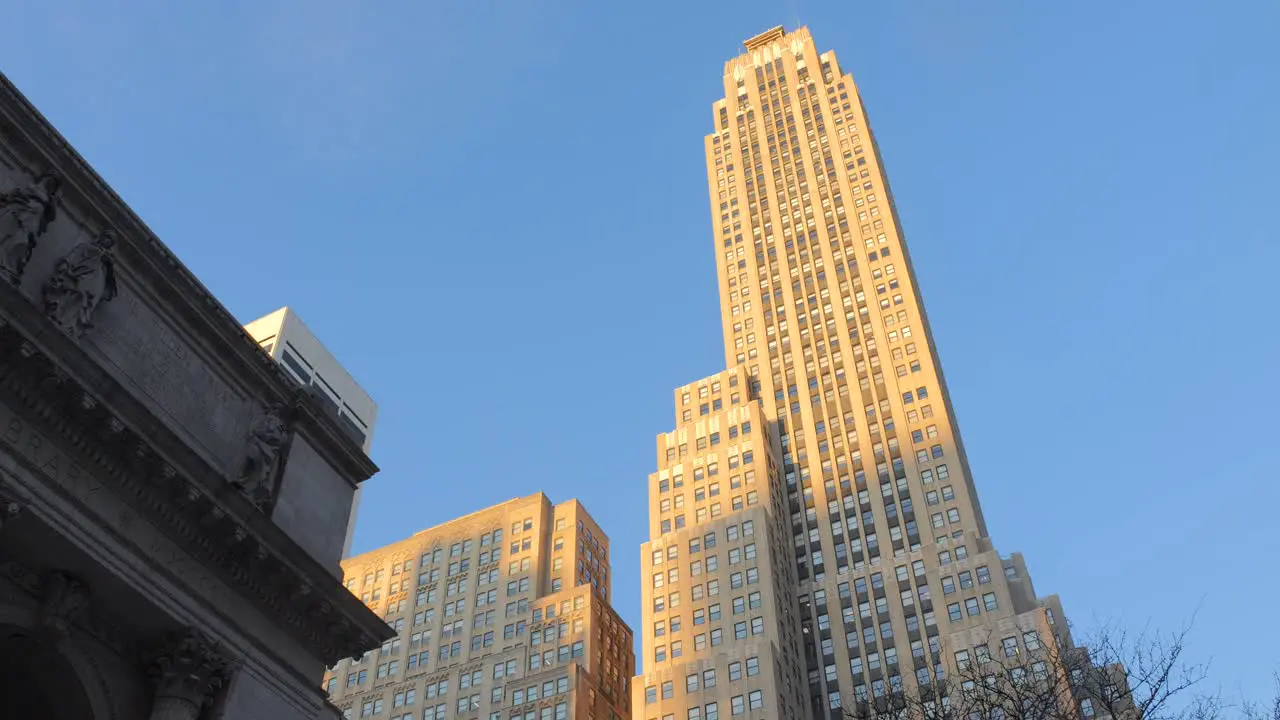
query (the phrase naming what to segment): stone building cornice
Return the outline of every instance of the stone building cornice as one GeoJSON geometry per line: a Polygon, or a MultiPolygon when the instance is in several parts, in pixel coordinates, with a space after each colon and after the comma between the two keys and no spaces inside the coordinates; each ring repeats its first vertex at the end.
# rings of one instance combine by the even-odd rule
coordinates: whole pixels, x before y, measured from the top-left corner
{"type": "MultiPolygon", "coordinates": [[[[170,312],[165,318],[180,325],[187,339],[201,346],[203,357],[222,371],[219,375],[245,386],[247,395],[269,402],[286,402],[297,384],[263,351],[241,324],[167,247],[4,74],[0,72],[0,131],[10,146],[20,148],[33,167],[56,168],[62,179],[62,205],[93,214],[97,226],[114,228],[118,237],[117,258],[156,301],[170,312]]],[[[330,464],[358,483],[374,475],[378,469],[359,444],[342,429],[337,418],[314,405],[296,416],[301,428],[317,437],[316,449],[330,464]]]]}
{"type": "Polygon", "coordinates": [[[0,399],[32,419],[137,511],[231,587],[236,588],[329,666],[342,657],[358,656],[393,636],[394,632],[235,488],[86,354],[75,341],[58,331],[15,289],[0,282],[0,399]]]}
{"type": "MultiPolygon", "coordinates": [[[[377,646],[394,633],[265,513],[239,493],[226,475],[88,354],[78,341],[53,325],[20,289],[0,282],[0,395],[124,500],[192,556],[272,618],[327,664],[377,646]]],[[[61,178],[61,207],[82,225],[112,229],[119,239],[115,257],[149,305],[165,308],[165,320],[216,375],[259,404],[291,406],[293,431],[304,437],[322,458],[355,486],[378,470],[335,416],[305,394],[251,338],[240,324],[167,248],[7,78],[0,73],[0,134],[17,162],[30,168],[54,169],[61,178]]]]}

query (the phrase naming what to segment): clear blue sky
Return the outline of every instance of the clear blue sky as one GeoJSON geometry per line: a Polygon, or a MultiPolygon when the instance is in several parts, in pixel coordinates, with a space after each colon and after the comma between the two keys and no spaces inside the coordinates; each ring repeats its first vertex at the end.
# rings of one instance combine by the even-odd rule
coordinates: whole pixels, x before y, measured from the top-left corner
{"type": "Polygon", "coordinates": [[[216,2],[6,2],[0,66],[229,308],[243,320],[291,304],[382,406],[373,456],[384,470],[367,486],[356,549],[370,549],[457,514],[538,490],[584,501],[612,537],[617,606],[633,625],[638,621],[638,545],[646,535],[646,475],[655,467],[654,435],[673,426],[672,388],[724,367],[702,149],[725,62],[747,37],[774,25],[803,23],[855,73],[882,146],[996,546],[1026,553],[1040,593],[1059,592],[1078,626],[1103,618],[1175,628],[1199,607],[1193,654],[1213,658],[1216,682],[1260,696],[1280,659],[1277,449],[1277,199],[1280,3],[990,0],[656,2],[255,0],[216,2]]]}

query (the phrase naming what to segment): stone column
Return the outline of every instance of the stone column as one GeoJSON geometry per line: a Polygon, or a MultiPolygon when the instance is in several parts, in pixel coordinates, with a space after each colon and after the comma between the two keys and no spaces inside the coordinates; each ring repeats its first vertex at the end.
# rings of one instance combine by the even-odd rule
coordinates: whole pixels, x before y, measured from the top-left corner
{"type": "Polygon", "coordinates": [[[229,677],[230,664],[226,654],[215,642],[191,628],[169,635],[157,647],[150,658],[149,671],[155,686],[155,695],[149,720],[198,720],[205,705],[210,702],[229,677]]]}

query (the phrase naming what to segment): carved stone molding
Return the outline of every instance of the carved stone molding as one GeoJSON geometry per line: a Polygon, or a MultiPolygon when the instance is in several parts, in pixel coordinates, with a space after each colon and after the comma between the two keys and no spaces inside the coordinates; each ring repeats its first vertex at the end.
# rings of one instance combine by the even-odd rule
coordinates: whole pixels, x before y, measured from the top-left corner
{"type": "Polygon", "coordinates": [[[40,239],[57,216],[58,198],[62,185],[62,178],[57,172],[49,171],[39,176],[31,185],[14,189],[0,194],[0,277],[14,285],[19,284],[29,261],[40,239]]]}
{"type": "Polygon", "coordinates": [[[154,645],[147,659],[147,671],[156,688],[151,718],[155,720],[195,720],[204,706],[212,701],[230,678],[233,668],[231,658],[219,644],[191,627],[168,635],[154,645]]]}
{"type": "MultiPolygon", "coordinates": [[[[20,131],[5,136],[6,144],[23,146],[24,154],[45,158],[45,165],[58,167],[58,193],[61,204],[79,209],[83,215],[93,217],[96,225],[114,227],[120,234],[118,255],[133,277],[158,291],[162,302],[199,317],[201,322],[194,328],[206,341],[238,359],[244,375],[251,376],[258,389],[270,388],[286,393],[297,385],[285,369],[270,357],[244,329],[242,323],[212,295],[209,291],[136,214],[7,77],[0,73],[0,125],[7,121],[20,131]]],[[[356,465],[369,464],[359,443],[348,437],[337,421],[332,420],[322,450],[331,451],[336,445],[342,450],[334,455],[335,462],[353,458],[356,465]]]]}
{"type": "MultiPolygon", "coordinates": [[[[0,578],[17,587],[37,603],[37,621],[41,620],[44,606],[48,603],[46,598],[65,598],[53,604],[62,609],[62,617],[67,618],[66,627],[70,628],[72,618],[77,626],[119,655],[131,656],[137,652],[131,634],[116,624],[113,620],[96,613],[87,601],[69,606],[72,587],[56,590],[51,588],[51,578],[64,573],[43,571],[9,556],[0,555],[0,578]]],[[[77,581],[68,576],[70,586],[77,581]]]]}
{"type": "Polygon", "coordinates": [[[76,578],[66,573],[56,571],[46,574],[43,583],[39,622],[48,632],[58,635],[66,634],[70,626],[85,609],[89,601],[90,593],[88,586],[76,578]]]}
{"type": "MultiPolygon", "coordinates": [[[[93,391],[32,340],[35,327],[43,324],[38,309],[1,304],[0,308],[13,313],[11,321],[0,311],[0,400],[41,425],[40,455],[27,460],[48,473],[59,442],[78,455],[59,458],[52,481],[96,488],[99,480],[133,508],[131,512],[161,529],[204,567],[270,614],[321,659],[330,662],[378,646],[391,631],[323,569],[302,551],[290,552],[288,540],[268,539],[282,532],[229,485],[224,476],[183,456],[181,447],[171,446],[161,430],[124,421],[116,406],[123,399],[118,388],[93,391]]],[[[15,417],[0,428],[0,440],[19,456],[33,444],[25,438],[38,428],[15,417]]],[[[41,338],[52,344],[74,342],[60,333],[41,338]]],[[[0,301],[15,291],[0,282],[0,301]]],[[[0,523],[5,518],[0,502],[0,523]]]]}

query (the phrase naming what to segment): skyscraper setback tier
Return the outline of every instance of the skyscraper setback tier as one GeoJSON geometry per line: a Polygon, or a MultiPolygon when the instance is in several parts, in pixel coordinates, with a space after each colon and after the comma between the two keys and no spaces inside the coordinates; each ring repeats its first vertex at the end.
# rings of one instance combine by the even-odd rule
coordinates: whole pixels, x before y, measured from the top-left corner
{"type": "Polygon", "coordinates": [[[713,720],[733,716],[780,718],[839,717],[860,703],[934,687],[969,655],[1035,658],[1046,645],[1072,646],[1057,597],[1037,598],[1020,555],[999,556],[987,531],[883,168],[857,89],[832,52],[818,52],[808,30],[774,29],[746,41],[746,52],[724,66],[725,98],[713,104],[714,129],[705,142],[728,370],[675,391],[677,429],[657,437],[658,471],[650,477],[650,541],[642,547],[643,673],[633,684],[635,719],[713,720]]]}
{"type": "Polygon", "coordinates": [[[418,533],[406,539],[343,561],[346,588],[383,616],[398,636],[361,658],[342,661],[326,673],[325,689],[346,718],[371,717],[405,720],[459,718],[499,720],[622,720],[631,716],[628,683],[634,671],[633,634],[609,605],[611,577],[608,538],[577,501],[553,504],[541,493],[485,509],[418,533]]]}

